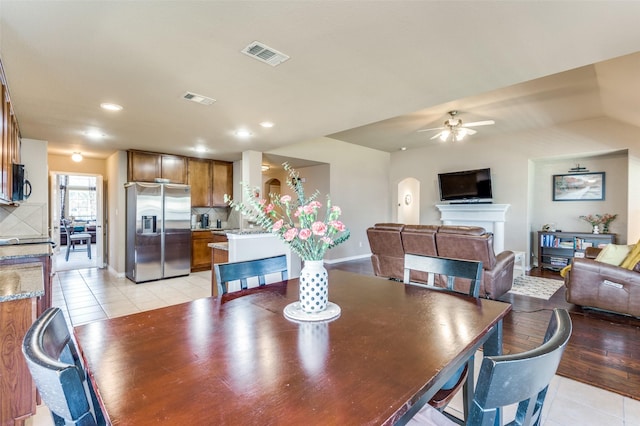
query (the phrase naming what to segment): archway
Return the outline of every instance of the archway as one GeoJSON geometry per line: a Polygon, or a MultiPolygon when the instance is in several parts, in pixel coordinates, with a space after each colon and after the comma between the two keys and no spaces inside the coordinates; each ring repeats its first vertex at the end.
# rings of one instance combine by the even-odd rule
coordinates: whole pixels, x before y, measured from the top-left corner
{"type": "Polygon", "coordinates": [[[281,184],[280,180],[275,178],[272,178],[267,180],[264,184],[264,188],[263,195],[264,193],[264,198],[268,198],[269,194],[275,193],[273,194],[280,194],[281,188],[281,184]]]}
{"type": "Polygon", "coordinates": [[[398,185],[398,212],[397,210],[398,223],[409,224],[419,224],[420,218],[420,182],[414,178],[404,178],[398,185]]]}

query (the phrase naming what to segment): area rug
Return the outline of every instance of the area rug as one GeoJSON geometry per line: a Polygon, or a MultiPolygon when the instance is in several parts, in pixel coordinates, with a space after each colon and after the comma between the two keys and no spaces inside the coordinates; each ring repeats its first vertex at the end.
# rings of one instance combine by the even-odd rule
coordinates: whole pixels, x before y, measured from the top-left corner
{"type": "Polygon", "coordinates": [[[509,293],[533,297],[548,300],[559,288],[563,286],[563,281],[532,276],[519,276],[514,278],[513,286],[509,293]]]}

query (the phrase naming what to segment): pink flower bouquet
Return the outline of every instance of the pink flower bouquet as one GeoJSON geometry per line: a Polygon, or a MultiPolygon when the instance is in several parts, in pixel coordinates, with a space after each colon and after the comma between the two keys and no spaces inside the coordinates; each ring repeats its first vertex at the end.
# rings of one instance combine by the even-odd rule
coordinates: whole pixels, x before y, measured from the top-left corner
{"type": "Polygon", "coordinates": [[[341,210],[338,206],[333,206],[328,195],[323,215],[322,203],[317,200],[319,194],[318,190],[308,198],[304,195],[304,190],[301,180],[297,171],[290,167],[288,163],[283,163],[284,169],[290,174],[286,184],[297,194],[295,200],[289,195],[269,194],[267,198],[260,198],[255,195],[260,193],[258,188],[252,189],[243,183],[243,187],[247,200],[246,204],[236,202],[225,194],[225,202],[246,216],[250,216],[264,229],[277,235],[284,241],[304,260],[322,260],[326,251],[347,240],[351,233],[340,220],[341,210]]]}

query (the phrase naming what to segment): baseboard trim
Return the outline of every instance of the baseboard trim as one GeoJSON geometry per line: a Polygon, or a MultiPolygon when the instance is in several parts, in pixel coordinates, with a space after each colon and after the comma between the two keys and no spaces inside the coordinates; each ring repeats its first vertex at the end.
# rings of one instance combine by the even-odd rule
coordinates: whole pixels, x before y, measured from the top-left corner
{"type": "Polygon", "coordinates": [[[371,257],[371,253],[367,253],[369,254],[365,254],[336,259],[325,259],[324,262],[325,263],[330,265],[343,262],[362,259],[369,258],[371,257]]]}

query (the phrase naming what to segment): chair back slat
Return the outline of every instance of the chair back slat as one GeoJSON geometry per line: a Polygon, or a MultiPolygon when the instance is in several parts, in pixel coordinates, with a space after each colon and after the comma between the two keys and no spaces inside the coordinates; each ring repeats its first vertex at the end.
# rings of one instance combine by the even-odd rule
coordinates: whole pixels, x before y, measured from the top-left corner
{"type": "Polygon", "coordinates": [[[72,340],[62,312],[59,308],[49,308],[35,321],[27,332],[23,341],[22,350],[33,379],[45,404],[49,407],[56,425],[60,424],[77,425],[105,425],[105,420],[92,387],[87,381],[87,376],[75,346],[72,340]]]}
{"type": "Polygon", "coordinates": [[[266,283],[266,277],[271,274],[279,274],[280,281],[288,280],[288,272],[286,254],[272,257],[245,261],[216,264],[214,266],[218,288],[218,294],[222,295],[228,292],[228,283],[235,281],[240,281],[240,286],[242,290],[247,289],[248,287],[249,278],[257,278],[258,282],[258,286],[264,286],[266,283]]]}
{"type": "Polygon", "coordinates": [[[451,291],[455,291],[455,278],[463,278],[471,280],[468,295],[478,298],[482,276],[482,262],[466,260],[410,254],[406,254],[404,258],[404,284],[423,285],[410,281],[410,273],[412,270],[430,273],[428,286],[431,286],[436,275],[447,276],[447,289],[451,291]]]}
{"type": "Polygon", "coordinates": [[[481,367],[469,420],[467,426],[478,426],[493,425],[497,414],[497,408],[518,404],[514,425],[531,426],[540,424],[542,409],[548,386],[558,368],[561,358],[572,332],[571,320],[568,311],[564,309],[554,309],[543,344],[536,348],[522,353],[499,356],[493,356],[485,357],[481,367]]]}

